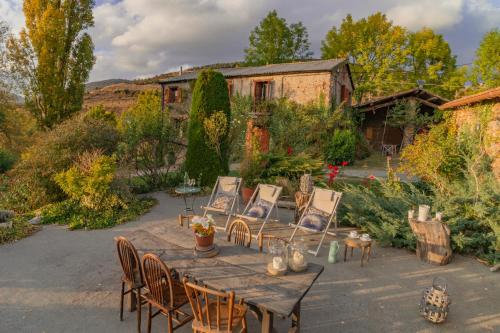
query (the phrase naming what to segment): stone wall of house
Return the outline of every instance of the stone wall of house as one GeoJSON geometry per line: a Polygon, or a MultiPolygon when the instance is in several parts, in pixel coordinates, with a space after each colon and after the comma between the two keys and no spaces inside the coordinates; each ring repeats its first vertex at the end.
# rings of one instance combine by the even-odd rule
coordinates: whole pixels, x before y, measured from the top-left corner
{"type": "MultiPolygon", "coordinates": [[[[488,122],[486,132],[488,144],[486,148],[486,153],[493,159],[492,168],[496,177],[500,182],[500,101],[498,101],[492,105],[492,119],[488,122]]],[[[470,107],[464,107],[453,111],[456,124],[460,127],[468,126],[473,127],[479,124],[477,108],[482,106],[472,106],[470,107]]]]}

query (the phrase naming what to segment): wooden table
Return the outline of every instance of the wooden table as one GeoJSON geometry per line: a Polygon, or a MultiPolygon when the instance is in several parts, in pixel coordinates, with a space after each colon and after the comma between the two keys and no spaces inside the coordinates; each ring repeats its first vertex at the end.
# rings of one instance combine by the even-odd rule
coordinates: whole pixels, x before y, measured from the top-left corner
{"type": "Polygon", "coordinates": [[[301,301],[324,269],[321,265],[310,263],[307,271],[300,273],[289,272],[283,276],[275,277],[267,275],[266,268],[267,264],[266,255],[253,249],[234,245],[220,238],[215,239],[220,251],[215,258],[196,258],[194,251],[194,238],[191,232],[178,226],[166,225],[136,231],[125,235],[136,247],[140,253],[151,252],[158,254],[171,270],[173,269],[182,276],[187,276],[214,289],[224,291],[233,290],[238,298],[244,298],[245,302],[257,313],[262,324],[262,332],[271,332],[273,327],[273,318],[275,314],[284,318],[292,316],[292,328],[296,333],[300,328],[300,311],[301,301]]]}
{"type": "Polygon", "coordinates": [[[358,238],[346,238],[345,241],[344,258],[344,262],[346,261],[347,253],[348,248],[351,248],[351,256],[352,258],[354,248],[360,248],[362,252],[361,255],[361,267],[363,267],[363,262],[366,256],[366,260],[368,263],[371,252],[371,249],[372,241],[363,241],[358,238]]]}

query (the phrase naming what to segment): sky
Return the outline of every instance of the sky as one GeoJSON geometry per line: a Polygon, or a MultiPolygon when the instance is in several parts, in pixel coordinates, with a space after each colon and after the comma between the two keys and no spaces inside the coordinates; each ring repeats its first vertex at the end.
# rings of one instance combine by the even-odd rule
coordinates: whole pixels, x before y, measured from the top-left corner
{"type": "MultiPolygon", "coordinates": [[[[131,79],[151,76],[191,66],[242,60],[250,32],[269,11],[274,9],[290,23],[301,21],[307,27],[314,57],[321,58],[321,41],[332,26],[339,26],[343,18],[350,13],[356,20],[379,11],[383,12],[396,24],[404,26],[413,31],[417,30],[424,26],[429,27],[442,34],[451,46],[459,64],[471,63],[482,36],[485,32],[500,26],[500,0],[302,0],[97,0],[94,10],[95,27],[90,30],[95,46],[96,63],[91,73],[89,81],[117,78],[131,79]]],[[[24,26],[21,0],[0,0],[0,19],[7,22],[15,34],[24,26]]]]}

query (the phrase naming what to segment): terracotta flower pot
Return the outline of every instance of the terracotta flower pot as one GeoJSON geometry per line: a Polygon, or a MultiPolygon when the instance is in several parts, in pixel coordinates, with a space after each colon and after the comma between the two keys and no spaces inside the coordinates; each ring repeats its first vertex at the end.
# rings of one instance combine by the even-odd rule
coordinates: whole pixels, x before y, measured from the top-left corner
{"type": "Polygon", "coordinates": [[[242,190],[242,198],[244,203],[248,203],[252,196],[255,190],[256,189],[245,187],[243,187],[242,190]]]}
{"type": "Polygon", "coordinates": [[[205,236],[205,237],[195,234],[195,238],[197,246],[197,247],[202,248],[206,248],[212,246],[214,242],[214,233],[213,233],[209,236],[205,236]]]}

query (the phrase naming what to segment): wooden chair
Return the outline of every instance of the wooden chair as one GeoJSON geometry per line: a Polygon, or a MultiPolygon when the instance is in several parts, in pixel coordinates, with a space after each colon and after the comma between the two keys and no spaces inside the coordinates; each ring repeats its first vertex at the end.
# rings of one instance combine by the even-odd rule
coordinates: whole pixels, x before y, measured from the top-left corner
{"type": "Polygon", "coordinates": [[[152,319],[159,314],[166,316],[168,320],[168,332],[170,333],[184,325],[193,319],[193,316],[180,310],[181,307],[188,303],[189,300],[181,283],[174,280],[170,270],[160,258],[154,254],[148,253],[143,256],[142,263],[143,272],[146,285],[149,290],[144,296],[148,303],[148,333],[151,333],[151,323],[152,319]],[[154,314],[151,312],[153,306],[159,310],[154,314]],[[172,326],[175,321],[176,327],[172,326]]]}
{"type": "Polygon", "coordinates": [[[139,333],[141,330],[141,305],[146,302],[141,294],[141,290],[144,286],[143,275],[138,254],[135,248],[131,242],[122,236],[116,238],[117,244],[117,250],[120,263],[123,271],[121,291],[120,314],[120,320],[123,321],[123,316],[124,298],[126,294],[130,294],[130,311],[136,310],[137,314],[137,329],[139,333]],[[125,285],[128,285],[129,289],[125,291],[125,285]]]}
{"type": "Polygon", "coordinates": [[[243,299],[240,300],[239,304],[235,304],[235,294],[233,290],[228,293],[225,293],[213,290],[190,283],[185,276],[183,280],[185,291],[188,296],[191,307],[194,315],[194,319],[192,323],[193,332],[198,332],[203,333],[208,332],[213,333],[228,332],[247,332],[247,325],[245,316],[248,308],[244,305],[243,299]]]}
{"type": "Polygon", "coordinates": [[[237,219],[232,222],[229,228],[227,239],[230,243],[233,236],[234,240],[234,243],[243,246],[250,247],[252,238],[251,232],[246,222],[240,219],[237,219]]]}
{"type": "Polygon", "coordinates": [[[259,252],[263,252],[265,246],[267,250],[273,240],[278,240],[284,242],[285,245],[289,244],[289,241],[280,237],[272,235],[273,234],[267,234],[261,233],[258,237],[258,246],[259,252]]]}

